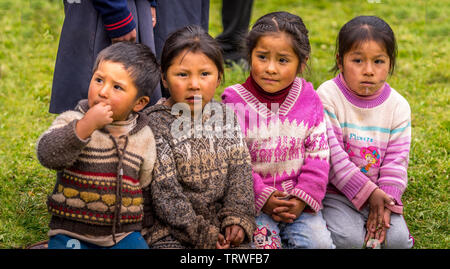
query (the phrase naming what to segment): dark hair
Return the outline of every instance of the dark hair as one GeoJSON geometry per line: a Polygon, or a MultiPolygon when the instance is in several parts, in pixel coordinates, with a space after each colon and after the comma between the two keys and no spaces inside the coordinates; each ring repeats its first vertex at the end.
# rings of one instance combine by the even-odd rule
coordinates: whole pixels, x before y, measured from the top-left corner
{"type": "Polygon", "coordinates": [[[362,43],[368,41],[374,41],[384,46],[390,59],[390,68],[389,73],[392,74],[394,70],[395,66],[397,51],[397,46],[395,36],[390,26],[385,21],[378,17],[374,16],[358,16],[346,23],[340,30],[336,42],[336,53],[338,57],[332,71],[336,72],[339,70],[338,63],[342,63],[344,55],[349,51],[358,46],[362,43]]]}
{"type": "Polygon", "coordinates": [[[161,56],[161,71],[164,77],[166,76],[167,70],[172,64],[173,59],[177,57],[182,52],[185,50],[188,52],[200,52],[204,54],[213,61],[217,68],[219,73],[219,77],[223,82],[224,74],[223,58],[221,49],[217,41],[206,32],[202,27],[195,25],[189,25],[191,26],[186,26],[170,34],[164,45],[161,56]]]}
{"type": "Polygon", "coordinates": [[[100,52],[97,57],[92,71],[95,72],[102,61],[109,61],[122,64],[132,79],[138,91],[136,98],[143,96],[151,96],[154,90],[158,84],[160,79],[160,69],[155,56],[149,47],[143,44],[138,44],[131,42],[118,42],[107,47],[100,52]]]}
{"type": "Polygon", "coordinates": [[[287,12],[281,11],[283,12],[273,12],[260,17],[255,23],[247,36],[246,45],[248,61],[251,65],[251,58],[252,52],[261,36],[267,35],[273,33],[278,33],[283,32],[288,34],[291,36],[293,49],[299,60],[299,67],[298,71],[300,71],[301,65],[306,63],[311,51],[308,35],[308,30],[300,17],[287,12]]]}

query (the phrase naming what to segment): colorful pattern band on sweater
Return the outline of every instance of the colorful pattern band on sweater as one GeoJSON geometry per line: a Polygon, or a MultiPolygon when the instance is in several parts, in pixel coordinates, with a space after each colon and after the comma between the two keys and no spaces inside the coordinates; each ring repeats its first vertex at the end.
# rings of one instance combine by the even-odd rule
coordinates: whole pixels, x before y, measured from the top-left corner
{"type": "Polygon", "coordinates": [[[222,96],[222,101],[232,108],[238,116],[252,159],[256,211],[259,213],[271,194],[276,190],[284,191],[304,201],[315,213],[321,209],[328,179],[329,166],[328,161],[329,154],[323,108],[321,103],[311,84],[300,78],[296,78],[286,98],[274,114],[274,106],[272,102],[272,110],[268,109],[267,105],[260,103],[256,97],[240,84],[226,88],[222,96]]]}
{"type": "Polygon", "coordinates": [[[88,108],[87,100],[82,100],[75,111],[68,111],[63,113],[55,119],[49,130],[42,134],[37,143],[37,156],[42,165],[48,168],[57,170],[57,178],[55,187],[47,202],[48,209],[52,216],[50,224],[50,229],[62,229],[74,233],[100,236],[139,230],[141,229],[143,216],[143,200],[142,189],[148,186],[151,181],[151,174],[156,156],[155,141],[151,130],[148,126],[148,116],[139,112],[136,118],[136,125],[128,134],[116,138],[103,130],[96,130],[87,140],[80,140],[76,134],[75,129],[77,121],[83,117],[88,108]]]}
{"type": "Polygon", "coordinates": [[[367,200],[374,189],[378,187],[395,199],[396,205],[389,208],[395,213],[402,213],[402,206],[401,197],[407,185],[407,172],[411,135],[411,111],[407,101],[386,83],[382,92],[375,99],[363,100],[351,93],[339,76],[322,84],[317,91],[323,103],[327,119],[331,166],[329,191],[345,195],[358,209],[364,207],[367,200]]]}

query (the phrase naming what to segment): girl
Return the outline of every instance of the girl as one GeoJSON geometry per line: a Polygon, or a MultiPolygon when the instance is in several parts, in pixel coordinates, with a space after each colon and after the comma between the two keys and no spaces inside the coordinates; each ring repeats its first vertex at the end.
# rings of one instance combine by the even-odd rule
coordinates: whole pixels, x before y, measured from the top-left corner
{"type": "Polygon", "coordinates": [[[329,153],[322,105],[311,84],[296,76],[304,70],[310,53],[310,47],[307,30],[301,18],[286,12],[274,12],[261,17],[253,26],[247,37],[248,60],[251,68],[249,78],[243,83],[226,88],[221,99],[236,111],[251,155],[257,218],[257,232],[254,239],[259,238],[260,231],[266,231],[267,239],[262,243],[259,239],[256,248],[333,248],[334,246],[320,211],[328,180],[329,165],[328,161],[329,153]]]}
{"type": "MultiPolygon", "coordinates": [[[[214,39],[198,26],[188,26],[177,31],[169,37],[163,49],[161,60],[162,80],[164,86],[169,89],[171,97],[167,100],[163,99],[156,105],[149,108],[147,112],[150,117],[150,125],[154,131],[157,148],[157,155],[150,192],[145,193],[147,202],[145,213],[148,217],[145,223],[144,235],[151,248],[227,248],[250,242],[254,229],[254,198],[252,194],[253,185],[251,172],[250,157],[238,124],[215,128],[216,132],[209,132],[211,127],[208,123],[220,125],[226,115],[225,106],[213,100],[214,93],[223,76],[223,60],[220,48],[214,39]],[[214,115],[208,111],[214,110],[214,115]],[[229,135],[223,136],[224,131],[229,135]]],[[[229,115],[235,116],[232,111],[229,115]]]]}
{"type": "Polygon", "coordinates": [[[387,248],[412,248],[413,242],[401,213],[403,208],[401,197],[407,185],[407,169],[411,135],[411,114],[408,102],[384,81],[394,71],[396,54],[396,43],[394,34],[388,24],[378,17],[370,16],[358,16],[344,25],[338,34],[335,71],[340,70],[338,76],[322,84],[318,89],[318,93],[323,103],[328,123],[328,134],[331,153],[330,184],[324,202],[323,215],[332,234],[333,241],[338,248],[361,248],[368,239],[370,244],[375,238],[387,248]]]}

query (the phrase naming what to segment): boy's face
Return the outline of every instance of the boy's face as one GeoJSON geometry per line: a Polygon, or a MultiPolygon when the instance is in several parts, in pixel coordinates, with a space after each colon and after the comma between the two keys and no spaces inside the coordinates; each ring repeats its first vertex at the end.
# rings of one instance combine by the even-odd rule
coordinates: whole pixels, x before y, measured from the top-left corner
{"type": "Polygon", "coordinates": [[[122,121],[127,119],[129,114],[133,111],[136,112],[140,111],[149,101],[149,97],[147,96],[136,98],[138,91],[132,79],[121,63],[117,63],[109,61],[101,61],[92,77],[89,88],[88,99],[89,107],[92,107],[101,102],[110,105],[113,113],[113,121],[122,121]]]}

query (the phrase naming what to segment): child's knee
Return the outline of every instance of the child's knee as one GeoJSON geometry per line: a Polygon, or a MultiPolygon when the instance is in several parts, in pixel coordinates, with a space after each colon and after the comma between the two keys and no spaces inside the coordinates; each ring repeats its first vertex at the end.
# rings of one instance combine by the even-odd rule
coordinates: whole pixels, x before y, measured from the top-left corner
{"type": "Polygon", "coordinates": [[[384,246],[385,248],[396,249],[407,249],[412,248],[414,241],[412,236],[411,236],[406,223],[402,215],[392,214],[391,219],[390,227],[387,231],[384,246]]]}
{"type": "Polygon", "coordinates": [[[336,248],[335,244],[333,242],[331,235],[331,233],[325,228],[326,229],[316,233],[314,237],[314,240],[312,240],[312,244],[314,249],[332,249],[336,248]]]}
{"type": "Polygon", "coordinates": [[[331,235],[330,231],[327,229],[325,221],[322,216],[321,212],[315,214],[303,213],[298,221],[297,221],[292,225],[288,225],[282,237],[283,241],[285,241],[289,248],[299,248],[322,249],[331,249],[335,248],[331,235]]]}
{"type": "Polygon", "coordinates": [[[402,230],[398,229],[400,230],[391,231],[387,233],[384,245],[384,248],[391,249],[407,249],[412,248],[414,242],[412,237],[407,229],[406,230],[402,230]]]}
{"type": "Polygon", "coordinates": [[[321,214],[317,216],[312,224],[311,229],[311,236],[312,248],[317,249],[334,249],[335,247],[331,236],[331,232],[329,231],[323,218],[321,214]]]}
{"type": "Polygon", "coordinates": [[[365,236],[361,232],[353,230],[349,230],[345,231],[331,231],[333,242],[338,249],[359,249],[363,248],[365,236]]]}

